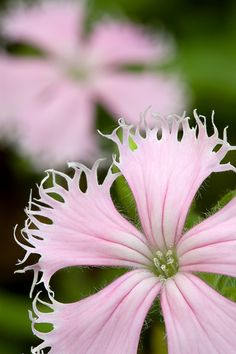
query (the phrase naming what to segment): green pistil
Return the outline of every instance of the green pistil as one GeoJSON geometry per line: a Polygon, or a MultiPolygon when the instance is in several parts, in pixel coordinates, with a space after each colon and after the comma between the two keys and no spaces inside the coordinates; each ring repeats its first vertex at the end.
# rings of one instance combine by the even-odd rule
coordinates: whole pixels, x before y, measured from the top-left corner
{"type": "Polygon", "coordinates": [[[153,258],[153,262],[154,266],[153,267],[153,271],[158,277],[161,281],[165,281],[173,276],[177,273],[179,268],[178,261],[177,257],[175,253],[172,249],[170,249],[165,252],[163,252],[159,250],[155,253],[155,257],[153,258]]]}

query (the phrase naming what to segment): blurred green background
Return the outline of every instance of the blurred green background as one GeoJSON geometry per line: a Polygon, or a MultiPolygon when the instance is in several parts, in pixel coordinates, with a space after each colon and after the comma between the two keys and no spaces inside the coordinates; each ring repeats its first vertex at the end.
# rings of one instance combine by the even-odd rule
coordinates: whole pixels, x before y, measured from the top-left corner
{"type": "MultiPolygon", "coordinates": [[[[170,1],[162,0],[94,0],[89,2],[89,20],[93,21],[106,12],[111,15],[123,15],[135,22],[146,25],[155,31],[164,30],[172,35],[176,43],[177,56],[168,65],[160,70],[180,72],[188,85],[192,96],[191,104],[187,108],[187,112],[191,114],[192,108],[197,108],[200,113],[210,117],[212,109],[216,111],[215,120],[218,127],[222,130],[224,126],[229,125],[228,135],[230,143],[236,145],[236,25],[236,2],[232,0],[174,0],[170,1]]],[[[43,178],[43,173],[36,173],[31,167],[30,163],[18,155],[16,151],[5,143],[0,142],[0,164],[1,168],[0,201],[1,252],[0,263],[1,274],[0,291],[0,354],[8,354],[29,353],[31,345],[35,345],[38,341],[31,333],[30,323],[27,310],[31,308],[31,303],[28,296],[33,274],[14,274],[15,264],[18,258],[22,258],[23,253],[13,240],[13,228],[15,224],[19,224],[19,229],[24,225],[24,208],[27,204],[30,188],[36,190],[35,185],[43,178]]],[[[56,298],[64,302],[75,301],[84,296],[92,293],[117,276],[122,270],[65,269],[54,276],[52,286],[56,291],[56,298]]],[[[212,176],[208,179],[197,198],[193,216],[203,215],[210,210],[227,191],[232,190],[236,187],[236,181],[234,173],[225,173],[212,176]]],[[[140,349],[140,354],[166,354],[165,338],[162,320],[154,308],[151,313],[144,327],[140,349]]],[[[115,124],[106,112],[98,106],[97,113],[97,126],[111,130],[115,124]]],[[[124,197],[120,191],[120,182],[114,189],[114,198],[123,209],[130,197],[124,197]]],[[[235,300],[235,288],[228,286],[228,296],[235,300]]],[[[236,158],[231,154],[231,160],[236,166],[236,158]]],[[[7,2],[1,1],[1,7],[4,8],[7,2]]],[[[155,307],[159,306],[158,302],[155,307]]]]}

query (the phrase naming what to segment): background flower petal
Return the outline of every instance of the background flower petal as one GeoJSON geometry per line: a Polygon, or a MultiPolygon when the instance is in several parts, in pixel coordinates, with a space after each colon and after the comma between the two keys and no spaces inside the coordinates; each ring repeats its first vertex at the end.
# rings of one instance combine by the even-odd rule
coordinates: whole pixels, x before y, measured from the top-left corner
{"type": "Polygon", "coordinates": [[[236,198],[235,198],[219,211],[190,230],[183,236],[178,245],[177,250],[179,259],[180,269],[183,271],[195,271],[210,272],[220,274],[224,274],[236,277],[236,235],[235,231],[236,227],[236,198]]]}
{"type": "Polygon", "coordinates": [[[160,284],[155,276],[144,270],[136,270],[127,273],[96,294],[73,304],[62,304],[53,300],[52,307],[54,311],[50,313],[41,313],[36,309],[36,303],[34,307],[38,319],[33,320],[34,323],[48,322],[53,324],[54,329],[47,334],[41,333],[34,329],[34,333],[45,341],[31,352],[38,353],[42,348],[51,347],[50,353],[53,354],[77,354],[79,349],[80,354],[96,353],[99,354],[119,354],[123,353],[128,354],[136,354],[141,330],[147,313],[153,301],[157,295],[160,289],[160,284]]]}
{"type": "Polygon", "coordinates": [[[104,20],[96,25],[88,40],[88,47],[91,57],[98,63],[102,65],[118,65],[139,63],[143,64],[162,61],[164,59],[170,58],[173,45],[168,38],[161,35],[148,33],[140,26],[124,22],[118,22],[114,20],[104,20]]]}
{"type": "Polygon", "coordinates": [[[22,114],[22,120],[25,121],[25,130],[20,138],[20,143],[25,154],[31,156],[35,165],[51,167],[64,165],[65,161],[79,159],[82,161],[90,161],[97,157],[97,147],[95,134],[93,134],[94,126],[94,107],[91,96],[87,88],[70,82],[65,80],[61,80],[46,88],[39,100],[33,100],[26,110],[22,114]]]}
{"type": "Polygon", "coordinates": [[[138,211],[144,232],[153,248],[172,248],[181,236],[187,213],[195,194],[204,180],[213,172],[223,166],[229,170],[236,170],[231,164],[224,165],[219,164],[228,151],[235,148],[229,145],[226,138],[220,139],[216,127],[214,127],[214,135],[208,136],[205,121],[204,124],[194,112],[197,125],[193,128],[189,127],[188,117],[183,118],[173,116],[169,119],[156,118],[156,126],[152,129],[146,128],[145,132],[139,133],[142,129],[138,128],[132,133],[132,127],[120,122],[122,133],[122,142],[117,135],[117,130],[107,137],[117,144],[119,151],[119,160],[115,163],[127,181],[132,191],[137,204],[138,211]],[[218,144],[222,146],[217,152],[213,151],[218,144]],[[130,147],[131,141],[134,148],[130,147]]]}
{"type": "Polygon", "coordinates": [[[2,18],[2,30],[4,35],[14,41],[26,42],[41,48],[52,54],[65,56],[75,54],[77,50],[82,29],[84,13],[81,4],[71,1],[66,2],[44,1],[39,4],[30,6],[22,5],[17,7],[13,7],[6,16],[2,18]]]}
{"type": "MultiPolygon", "coordinates": [[[[43,90],[54,82],[58,80],[58,71],[47,60],[22,58],[16,58],[6,55],[0,55],[0,78],[1,76],[0,94],[1,108],[0,113],[1,121],[6,120],[12,121],[25,107],[33,99],[37,96],[40,95],[43,90]]],[[[18,127],[19,125],[23,122],[19,122],[18,127]]]]}
{"type": "Polygon", "coordinates": [[[180,273],[168,281],[162,291],[161,297],[161,301],[163,313],[167,330],[168,346],[168,354],[184,354],[190,353],[194,354],[205,353],[228,353],[232,354],[235,352],[236,342],[235,332],[236,322],[236,304],[223,297],[194,275],[184,273],[180,273]]]}
{"type": "Polygon", "coordinates": [[[153,111],[160,113],[158,114],[166,115],[172,113],[182,113],[186,104],[184,88],[182,82],[172,76],[162,75],[160,74],[156,75],[149,73],[140,73],[136,74],[128,73],[110,73],[97,79],[95,83],[95,94],[97,94],[98,98],[110,111],[114,117],[125,117],[126,121],[131,123],[138,124],[140,120],[140,113],[144,110],[151,106],[153,111]]]}
{"type": "Polygon", "coordinates": [[[62,76],[59,70],[46,60],[34,59],[14,59],[3,55],[0,59],[0,67],[1,83],[0,90],[1,112],[1,135],[5,135],[9,139],[13,141],[21,149],[25,156],[30,157],[35,167],[39,168],[47,166],[48,168],[60,165],[64,165],[65,161],[78,159],[85,160],[90,160],[95,157],[97,148],[95,136],[93,135],[94,125],[94,105],[89,91],[84,84],[79,85],[75,82],[62,76]]]}
{"type": "Polygon", "coordinates": [[[52,170],[52,186],[47,186],[49,182],[47,175],[39,188],[40,200],[36,201],[30,201],[27,213],[29,218],[23,231],[27,241],[31,246],[22,245],[26,250],[26,256],[35,253],[40,255],[40,259],[36,265],[25,268],[43,272],[43,280],[47,286],[50,278],[56,271],[65,267],[82,265],[97,266],[116,266],[141,267],[152,264],[150,260],[151,255],[150,251],[146,245],[144,236],[131,224],[119,214],[114,206],[110,196],[110,187],[116,176],[109,171],[107,176],[102,184],[98,184],[97,173],[98,161],[91,170],[81,165],[71,164],[75,169],[73,178],[52,170]],[[80,190],[81,176],[83,170],[86,175],[87,183],[86,191],[80,190]],[[61,183],[58,182],[58,177],[62,179],[61,183]]]}

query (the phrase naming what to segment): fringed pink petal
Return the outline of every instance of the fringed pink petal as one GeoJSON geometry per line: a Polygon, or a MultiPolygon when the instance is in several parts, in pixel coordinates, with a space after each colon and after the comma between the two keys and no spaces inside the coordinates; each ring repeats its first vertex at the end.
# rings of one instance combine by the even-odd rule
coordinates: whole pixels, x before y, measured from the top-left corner
{"type": "Polygon", "coordinates": [[[169,58],[173,49],[173,45],[167,37],[162,35],[154,34],[149,33],[142,28],[126,22],[118,22],[110,20],[105,20],[96,25],[88,41],[88,48],[90,55],[94,60],[101,65],[120,65],[132,63],[140,63],[144,64],[154,62],[159,62],[169,56],[169,58]]]}
{"type": "Polygon", "coordinates": [[[181,80],[171,76],[163,75],[154,75],[150,73],[139,73],[135,74],[129,73],[108,73],[100,77],[95,82],[95,93],[100,101],[108,108],[114,117],[125,117],[127,122],[138,125],[140,113],[151,105],[153,111],[157,112],[162,115],[173,113],[181,114],[186,106],[186,94],[184,86],[181,80]]]}
{"type": "Polygon", "coordinates": [[[43,1],[39,4],[35,4],[30,6],[22,5],[17,7],[13,7],[6,16],[2,18],[2,27],[3,33],[9,38],[15,41],[24,41],[41,48],[52,54],[59,55],[63,57],[70,57],[77,52],[82,29],[84,13],[80,3],[73,1],[43,1]]]}
{"type": "Polygon", "coordinates": [[[187,213],[195,194],[202,183],[212,172],[220,171],[224,165],[227,170],[236,170],[231,164],[221,165],[221,161],[229,150],[236,149],[228,144],[225,134],[223,139],[219,138],[218,132],[215,126],[213,135],[209,136],[206,129],[206,121],[202,122],[195,111],[194,113],[196,124],[192,129],[189,125],[189,118],[176,117],[156,118],[156,126],[152,129],[144,127],[144,133],[140,133],[141,128],[133,129],[121,122],[122,142],[117,135],[117,130],[107,137],[117,144],[119,152],[119,160],[114,162],[126,179],[132,191],[136,201],[139,214],[145,234],[153,248],[171,248],[176,244],[181,236],[187,213]],[[220,144],[221,148],[215,153],[214,148],[220,144]],[[177,135],[182,127],[182,136],[177,135]],[[131,143],[133,149],[129,148],[131,143]]]}
{"type": "Polygon", "coordinates": [[[47,313],[40,313],[36,306],[37,298],[34,304],[34,309],[38,318],[33,320],[33,332],[44,341],[36,348],[31,351],[36,354],[45,348],[51,347],[50,354],[111,354],[136,354],[141,330],[147,313],[153,301],[157,295],[160,289],[160,284],[155,276],[147,271],[143,270],[135,270],[128,273],[121,277],[101,291],[79,302],[71,304],[61,304],[52,299],[52,304],[48,305],[53,309],[53,312],[47,313]],[[48,333],[41,333],[34,328],[34,323],[45,323],[53,323],[54,329],[48,333]]]}
{"type": "Polygon", "coordinates": [[[49,171],[47,176],[39,187],[40,200],[30,200],[28,209],[26,211],[28,218],[23,232],[30,246],[23,246],[28,254],[33,253],[40,255],[39,263],[29,268],[43,273],[42,280],[47,288],[50,278],[56,271],[65,267],[82,265],[99,266],[107,265],[112,266],[142,267],[151,265],[151,252],[145,243],[146,239],[135,227],[119,214],[113,204],[110,194],[110,187],[117,175],[109,171],[103,183],[99,184],[97,178],[98,161],[91,170],[80,164],[70,164],[74,169],[74,176],[70,177],[57,171],[49,171]],[[87,188],[85,192],[80,189],[82,171],[86,174],[87,188]]]}
{"type": "Polygon", "coordinates": [[[161,299],[161,303],[167,331],[168,345],[168,354],[196,354],[209,353],[213,354],[222,353],[234,354],[236,346],[236,338],[235,334],[236,322],[236,304],[223,297],[194,275],[184,273],[180,273],[173,279],[168,280],[162,290],[161,299]]]}
{"type": "Polygon", "coordinates": [[[219,211],[204,221],[187,232],[181,239],[177,247],[177,252],[179,259],[179,263],[181,271],[195,271],[210,272],[220,274],[224,274],[236,277],[236,198],[235,198],[219,211]]]}

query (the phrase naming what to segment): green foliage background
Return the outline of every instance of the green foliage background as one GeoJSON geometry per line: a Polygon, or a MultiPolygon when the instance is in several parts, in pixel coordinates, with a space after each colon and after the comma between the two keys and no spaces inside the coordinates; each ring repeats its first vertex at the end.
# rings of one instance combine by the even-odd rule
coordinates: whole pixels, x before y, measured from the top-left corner
{"type": "MultiPolygon", "coordinates": [[[[189,87],[192,98],[191,103],[187,109],[189,113],[196,107],[202,114],[209,116],[214,108],[216,114],[215,119],[216,123],[222,130],[224,126],[229,125],[228,137],[231,143],[236,145],[236,32],[236,2],[232,0],[174,0],[170,1],[162,0],[94,0],[89,2],[88,25],[107,13],[116,16],[124,16],[138,23],[146,25],[155,31],[164,30],[171,34],[175,40],[177,53],[175,58],[169,64],[157,70],[177,71],[183,76],[189,87]]],[[[23,256],[22,250],[13,241],[13,227],[16,223],[23,227],[24,217],[23,209],[27,202],[30,188],[34,187],[42,178],[43,174],[34,172],[28,161],[17,155],[16,151],[2,142],[0,148],[1,182],[0,187],[0,226],[1,230],[0,285],[0,353],[7,354],[30,353],[30,346],[38,342],[31,333],[30,324],[27,311],[31,306],[28,294],[33,274],[13,275],[17,259],[23,256]]],[[[54,277],[52,286],[56,291],[58,300],[65,302],[75,301],[99,289],[120,274],[124,270],[86,269],[67,269],[60,272],[54,277]]],[[[212,210],[225,193],[236,188],[236,181],[234,173],[225,173],[211,176],[206,182],[197,197],[188,220],[187,228],[212,210]]],[[[141,354],[166,354],[166,348],[163,322],[156,309],[160,305],[156,304],[152,310],[142,335],[142,344],[139,349],[141,354]]],[[[113,194],[118,206],[132,218],[136,215],[135,206],[121,178],[114,187],[113,194]]],[[[236,301],[235,282],[228,278],[205,275],[204,278],[225,295],[236,301]]],[[[115,124],[102,107],[97,108],[97,126],[104,131],[110,131],[115,124]]],[[[232,154],[228,156],[236,166],[236,156],[232,154]]],[[[2,1],[1,5],[3,10],[7,3],[2,1]]]]}

